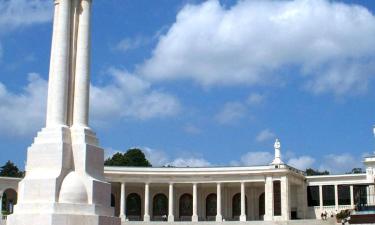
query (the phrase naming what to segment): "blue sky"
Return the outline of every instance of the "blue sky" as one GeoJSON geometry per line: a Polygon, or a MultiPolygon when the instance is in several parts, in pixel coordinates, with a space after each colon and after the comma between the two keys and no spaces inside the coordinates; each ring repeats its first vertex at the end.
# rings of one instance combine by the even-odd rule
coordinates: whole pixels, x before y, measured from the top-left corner
{"type": "MultiPolygon", "coordinates": [[[[96,132],[107,155],[133,147],[141,147],[154,165],[197,166],[251,165],[266,164],[272,161],[273,143],[277,136],[281,139],[283,160],[301,169],[308,167],[327,169],[334,173],[343,173],[361,165],[362,156],[373,152],[375,145],[372,130],[375,119],[375,94],[374,90],[375,64],[375,1],[335,1],[313,0],[277,1],[238,1],[136,0],[95,0],[93,8],[92,54],[91,125],[96,132]]],[[[52,1],[42,0],[0,0],[0,165],[10,159],[23,168],[26,157],[26,151],[36,134],[44,125],[45,106],[52,24],[52,1]]]]}

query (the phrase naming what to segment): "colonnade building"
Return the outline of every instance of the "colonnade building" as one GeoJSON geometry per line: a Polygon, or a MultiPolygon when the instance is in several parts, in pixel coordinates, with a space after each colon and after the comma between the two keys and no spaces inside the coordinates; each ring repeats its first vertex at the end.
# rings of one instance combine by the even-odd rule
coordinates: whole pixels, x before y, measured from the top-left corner
{"type": "MultiPolygon", "coordinates": [[[[334,215],[343,209],[355,209],[375,206],[374,189],[374,175],[375,157],[368,157],[363,160],[366,168],[366,173],[335,175],[307,176],[301,171],[283,163],[280,156],[280,143],[276,140],[275,147],[275,158],[271,164],[263,166],[235,167],[181,168],[165,167],[161,168],[125,167],[104,167],[105,180],[111,184],[111,205],[115,210],[115,215],[121,218],[123,222],[128,223],[135,221],[215,221],[219,222],[232,221],[285,221],[297,219],[320,219],[322,213],[326,212],[329,216],[334,215]]],[[[8,178],[0,178],[0,195],[3,199],[5,210],[11,211],[16,201],[17,185],[20,179],[8,178]]]]}

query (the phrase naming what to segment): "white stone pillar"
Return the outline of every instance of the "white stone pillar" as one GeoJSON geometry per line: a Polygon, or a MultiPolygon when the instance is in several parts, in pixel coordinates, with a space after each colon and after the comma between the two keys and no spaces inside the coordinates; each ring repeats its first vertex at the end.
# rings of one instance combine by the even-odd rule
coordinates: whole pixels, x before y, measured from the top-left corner
{"type": "Polygon", "coordinates": [[[90,38],[91,2],[93,0],[82,0],[80,8],[82,10],[79,16],[79,20],[77,36],[76,64],[75,71],[74,89],[73,124],[74,127],[82,127],[87,128],[88,126],[89,105],[90,79],[90,52],[91,38],[90,38]]]}
{"type": "Polygon", "coordinates": [[[222,208],[221,206],[222,202],[221,193],[222,195],[221,188],[221,183],[217,183],[217,210],[216,221],[218,222],[222,222],[223,219],[222,214],[222,208]]]}
{"type": "Polygon", "coordinates": [[[121,188],[120,205],[120,217],[122,221],[125,221],[126,219],[126,193],[125,184],[123,181],[121,184],[121,188]]]}
{"type": "Polygon", "coordinates": [[[338,192],[338,185],[336,185],[338,184],[334,185],[335,200],[335,210],[337,211],[339,209],[339,205],[338,192]]]}
{"type": "Polygon", "coordinates": [[[281,179],[280,186],[281,184],[281,213],[283,220],[288,221],[286,220],[290,220],[291,209],[290,208],[290,200],[289,196],[290,188],[289,180],[287,176],[282,176],[281,179]]]}
{"type": "Polygon", "coordinates": [[[243,182],[241,182],[241,210],[240,221],[246,221],[246,198],[245,187],[245,183],[243,182]]]}
{"type": "Polygon", "coordinates": [[[354,189],[353,185],[350,185],[350,197],[351,207],[353,210],[355,206],[354,199],[354,189]]]}
{"type": "Polygon", "coordinates": [[[52,61],[50,64],[54,67],[50,70],[49,81],[49,86],[47,104],[46,127],[56,127],[67,126],[68,85],[70,72],[69,67],[70,41],[71,5],[71,0],[59,0],[55,7],[55,15],[57,15],[54,24],[52,46],[53,44],[53,49],[51,56],[52,61]]]}
{"type": "Polygon", "coordinates": [[[150,221],[149,208],[149,185],[147,182],[145,185],[145,194],[144,211],[144,222],[148,222],[150,221]]]}
{"type": "Polygon", "coordinates": [[[323,211],[323,189],[322,185],[319,185],[319,199],[320,213],[324,212],[323,211]]]}
{"type": "Polygon", "coordinates": [[[268,176],[266,177],[265,186],[265,211],[264,220],[267,221],[273,221],[274,209],[273,186],[273,178],[272,176],[268,176]]]}
{"type": "Polygon", "coordinates": [[[197,185],[195,182],[193,185],[193,210],[192,221],[194,222],[198,222],[198,218],[197,207],[198,203],[197,205],[197,185]]]}
{"type": "Polygon", "coordinates": [[[168,210],[168,222],[174,222],[174,190],[173,183],[170,183],[169,186],[169,196],[168,201],[169,199],[168,210]]]}

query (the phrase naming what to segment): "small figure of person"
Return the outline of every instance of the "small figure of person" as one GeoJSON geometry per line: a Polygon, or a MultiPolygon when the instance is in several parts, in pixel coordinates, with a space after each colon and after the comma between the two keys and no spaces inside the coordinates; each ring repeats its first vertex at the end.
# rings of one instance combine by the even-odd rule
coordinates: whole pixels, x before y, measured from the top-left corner
{"type": "Polygon", "coordinates": [[[324,213],[322,211],[321,216],[321,220],[324,220],[324,213]]]}

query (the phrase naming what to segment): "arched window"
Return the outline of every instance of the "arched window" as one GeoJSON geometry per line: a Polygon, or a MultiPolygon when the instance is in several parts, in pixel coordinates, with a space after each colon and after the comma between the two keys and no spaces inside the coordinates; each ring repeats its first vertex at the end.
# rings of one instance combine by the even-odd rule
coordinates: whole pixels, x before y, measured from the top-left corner
{"type": "MultiPolygon", "coordinates": [[[[235,219],[239,219],[239,218],[241,214],[241,193],[238,193],[234,195],[232,199],[232,218],[235,219]]],[[[247,215],[247,196],[245,196],[245,212],[247,215]]]]}
{"type": "Polygon", "coordinates": [[[191,220],[192,214],[192,206],[193,200],[192,195],[188,194],[184,194],[180,197],[179,202],[179,210],[180,220],[191,220]]]}
{"type": "Polygon", "coordinates": [[[155,195],[153,199],[153,212],[154,220],[163,220],[163,216],[168,216],[168,199],[165,194],[160,193],[156,195],[155,195]]]}
{"type": "Polygon", "coordinates": [[[2,206],[2,210],[10,214],[14,213],[13,212],[13,208],[17,203],[17,193],[15,190],[11,189],[7,189],[3,192],[2,203],[1,201],[2,206]]]}
{"type": "Polygon", "coordinates": [[[217,195],[214,193],[210,193],[206,198],[206,219],[209,220],[215,220],[215,219],[217,212],[217,195]]]}
{"type": "Polygon", "coordinates": [[[265,193],[262,193],[259,198],[259,215],[260,219],[263,219],[265,214],[265,193]]]}
{"type": "Polygon", "coordinates": [[[134,221],[141,220],[141,197],[136,193],[132,193],[128,195],[126,201],[126,214],[128,219],[134,221]]]}

